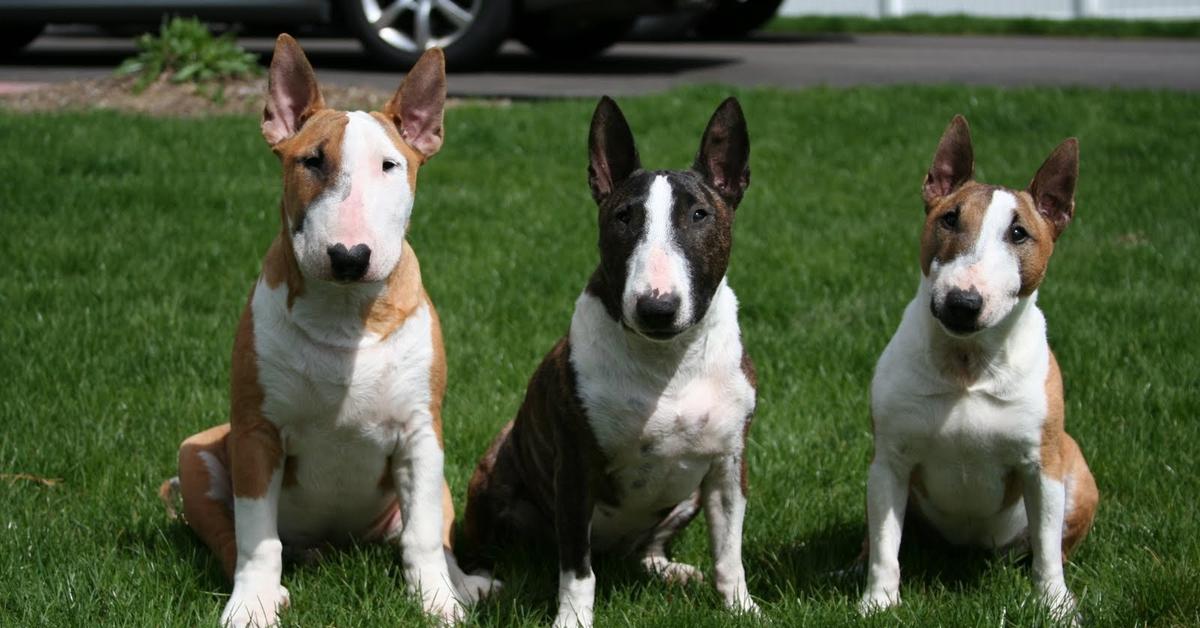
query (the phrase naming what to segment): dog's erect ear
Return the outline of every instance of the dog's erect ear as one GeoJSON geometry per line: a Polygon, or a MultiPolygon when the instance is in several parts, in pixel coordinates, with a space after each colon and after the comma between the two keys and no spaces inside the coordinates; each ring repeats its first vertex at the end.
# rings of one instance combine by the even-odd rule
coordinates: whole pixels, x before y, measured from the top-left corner
{"type": "Polygon", "coordinates": [[[749,154],[750,150],[747,126],[741,107],[736,98],[730,96],[719,106],[711,118],[705,131],[693,167],[710,185],[714,187],[731,207],[736,208],[750,183],[749,154]]]}
{"type": "Polygon", "coordinates": [[[1074,195],[1078,177],[1079,148],[1077,138],[1069,138],[1061,143],[1050,155],[1041,166],[1028,187],[1028,191],[1033,198],[1037,210],[1053,225],[1054,237],[1056,240],[1072,219],[1075,206],[1074,195]]]}
{"type": "Polygon", "coordinates": [[[325,106],[312,68],[299,44],[289,34],[281,34],[277,39],[269,70],[267,102],[263,112],[261,127],[264,138],[272,146],[294,135],[313,112],[325,106]]]}
{"type": "Polygon", "coordinates": [[[609,197],[618,185],[641,167],[632,132],[623,114],[615,102],[607,96],[603,96],[597,105],[592,118],[589,139],[589,185],[594,199],[599,204],[609,197]]]}
{"type": "Polygon", "coordinates": [[[952,193],[971,178],[973,173],[973,151],[968,123],[962,115],[956,115],[945,130],[940,140],[932,163],[923,183],[923,197],[927,212],[942,199],[952,193]]]}
{"type": "Polygon", "coordinates": [[[425,158],[430,158],[440,150],[444,140],[443,118],[446,96],[445,56],[441,48],[429,48],[418,60],[405,77],[394,96],[385,106],[384,113],[392,118],[404,140],[425,158]]]}

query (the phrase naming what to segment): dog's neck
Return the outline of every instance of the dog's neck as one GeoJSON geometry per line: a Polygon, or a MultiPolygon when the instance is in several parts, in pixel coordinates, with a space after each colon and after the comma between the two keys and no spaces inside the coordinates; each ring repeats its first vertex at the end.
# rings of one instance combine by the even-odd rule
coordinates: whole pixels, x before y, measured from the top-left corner
{"type": "Polygon", "coordinates": [[[573,342],[583,340],[606,344],[601,349],[607,352],[619,354],[622,360],[636,363],[640,371],[670,377],[682,366],[704,360],[710,348],[709,343],[712,336],[730,327],[736,332],[736,297],[723,278],[703,316],[696,323],[672,338],[665,340],[656,340],[645,337],[629,328],[613,315],[600,296],[587,289],[577,303],[572,322],[571,337],[573,342]]]}
{"type": "MultiPolygon", "coordinates": [[[[370,347],[384,340],[405,321],[408,315],[420,305],[423,293],[417,258],[405,241],[400,259],[392,271],[383,281],[371,282],[341,283],[304,278],[302,282],[289,280],[288,289],[297,284],[304,287],[294,298],[289,295],[290,310],[289,319],[314,343],[340,349],[352,350],[370,347]]],[[[299,272],[298,267],[293,267],[292,272],[299,272]]]]}
{"type": "Polygon", "coordinates": [[[931,292],[928,279],[923,275],[916,299],[921,320],[922,331],[927,342],[929,363],[945,378],[966,389],[980,380],[1002,378],[1006,372],[1028,366],[1025,362],[1030,358],[1032,349],[1045,342],[1044,318],[1036,305],[1037,291],[1019,299],[1007,316],[998,324],[965,337],[949,333],[932,314],[929,307],[931,292]]]}

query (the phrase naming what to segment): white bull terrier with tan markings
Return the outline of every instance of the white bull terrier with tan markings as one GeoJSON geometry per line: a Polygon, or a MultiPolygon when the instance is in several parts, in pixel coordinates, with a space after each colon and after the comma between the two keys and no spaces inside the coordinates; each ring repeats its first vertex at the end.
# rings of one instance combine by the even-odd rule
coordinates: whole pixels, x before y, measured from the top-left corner
{"type": "Polygon", "coordinates": [[[281,584],[282,552],[364,541],[399,541],[407,587],[420,598],[425,612],[445,622],[461,619],[465,605],[488,592],[489,579],[461,574],[449,550],[453,508],[443,474],[441,411],[446,369],[438,316],[422,284],[417,258],[405,239],[414,199],[417,170],[442,147],[445,80],[443,52],[434,48],[425,53],[381,112],[339,111],[325,107],[313,70],[295,39],[281,34],[273,55],[261,132],[283,165],[282,228],[269,249],[238,326],[232,361],[230,422],[187,438],[179,450],[179,476],[164,484],[164,495],[179,490],[187,523],[218,556],[234,587],[220,619],[222,626],[274,625],[290,596],[281,584]]]}
{"type": "Polygon", "coordinates": [[[1063,560],[1088,533],[1098,501],[1096,484],[1076,442],[1064,431],[1063,387],[1059,367],[1047,341],[1045,320],[1035,301],[1055,243],[1072,218],[1078,167],[1078,141],[1068,138],[1050,154],[1025,191],[973,182],[973,152],[966,119],[957,115],[945,131],[924,184],[925,217],[920,256],[922,275],[918,291],[877,365],[871,391],[875,454],[868,475],[868,583],[859,608],[864,615],[900,603],[898,554],[907,506],[951,542],[999,549],[1028,545],[1032,553],[1033,577],[1040,598],[1058,619],[1075,620],[1075,602],[1064,581],[1063,560]]]}

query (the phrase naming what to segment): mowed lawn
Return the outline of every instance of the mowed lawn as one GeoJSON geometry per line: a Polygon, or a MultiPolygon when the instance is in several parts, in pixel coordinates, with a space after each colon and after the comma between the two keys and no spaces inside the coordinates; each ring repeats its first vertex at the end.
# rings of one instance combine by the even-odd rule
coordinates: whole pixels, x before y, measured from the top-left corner
{"type": "MultiPolygon", "coordinates": [[[[863,585],[862,574],[841,572],[856,558],[864,532],[865,477],[871,446],[867,390],[873,366],[916,288],[921,180],[946,121],[960,111],[972,122],[980,180],[1022,187],[1062,138],[1078,135],[1083,153],[1076,219],[1059,242],[1039,299],[1065,377],[1068,427],[1088,457],[1103,496],[1094,530],[1065,571],[1089,624],[1100,626],[1200,624],[1200,302],[1196,254],[1200,251],[1200,97],[1171,93],[928,88],[740,92],[752,136],[752,183],[737,217],[730,282],[740,298],[743,336],[760,372],[759,407],[748,445],[751,486],[743,546],[750,589],[775,625],[860,625],[853,607],[863,585]]],[[[0,483],[0,625],[214,625],[229,590],[216,561],[184,525],[168,521],[155,490],[174,470],[179,441],[227,418],[228,369],[234,328],[266,247],[278,228],[279,172],[253,118],[153,119],[112,114],[2,115],[0,134],[0,483]],[[51,487],[13,474],[62,480],[51,487]]],[[[451,376],[445,407],[446,471],[460,514],[468,476],[495,431],[513,416],[535,364],[567,328],[574,300],[596,262],[595,209],[586,184],[586,135],[594,100],[456,107],[447,113],[446,149],[422,170],[410,237],[444,327],[451,376]]],[[[949,548],[911,534],[902,552],[904,606],[862,625],[1035,625],[1049,623],[1033,597],[1027,560],[949,548]]],[[[306,626],[410,625],[422,621],[417,604],[404,594],[395,548],[371,546],[336,553],[318,565],[292,566],[283,575],[294,602],[285,623],[306,626]]],[[[667,586],[642,575],[629,559],[608,558],[598,562],[597,624],[690,627],[756,624],[724,613],[712,585],[667,586]]],[[[621,101],[650,167],[688,166],[708,117],[727,90],[713,86],[621,101]]],[[[542,553],[509,552],[497,567],[506,591],[471,615],[481,626],[545,625],[553,618],[557,572],[549,539],[542,553]]],[[[679,539],[674,555],[713,572],[702,517],[679,539]]]]}

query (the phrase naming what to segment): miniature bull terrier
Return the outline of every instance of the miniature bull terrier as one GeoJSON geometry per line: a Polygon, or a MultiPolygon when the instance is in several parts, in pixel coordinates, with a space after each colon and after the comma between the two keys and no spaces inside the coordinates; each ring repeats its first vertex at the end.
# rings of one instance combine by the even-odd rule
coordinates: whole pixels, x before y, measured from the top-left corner
{"type": "Polygon", "coordinates": [[[464,605],[488,591],[488,579],[462,575],[448,550],[454,512],[443,476],[441,408],[447,373],[438,316],[422,284],[417,257],[405,239],[413,204],[417,171],[442,146],[445,79],[443,52],[432,48],[421,57],[382,112],[338,111],[326,107],[310,64],[296,41],[286,34],[278,37],[269,72],[269,93],[260,128],[283,167],[281,230],[268,250],[238,327],[232,358],[230,422],[186,438],[179,450],[179,474],[162,489],[181,493],[187,523],[218,556],[234,587],[220,619],[222,626],[275,625],[290,596],[281,584],[282,552],[361,541],[398,540],[407,585],[430,615],[447,622],[461,618],[464,605]]]}
{"type": "Polygon", "coordinates": [[[898,554],[906,506],[952,543],[997,548],[1030,547],[1033,577],[1040,598],[1058,619],[1075,620],[1075,602],[1064,581],[1063,561],[1088,533],[1099,500],[1096,484],[1076,442],[1064,430],[1063,386],[1058,364],[1048,345],[1045,319],[1035,301],[1056,241],[1073,217],[1079,146],[1074,138],[1064,141],[1049,156],[1023,191],[973,181],[973,151],[966,119],[956,115],[942,137],[922,188],[926,214],[920,249],[921,280],[897,330],[877,363],[871,389],[874,453],[868,476],[868,581],[859,609],[865,614],[900,603],[898,554]]]}
{"type": "Polygon", "coordinates": [[[741,108],[733,97],[724,102],[710,119],[692,170],[643,170],[628,123],[614,101],[606,97],[599,102],[591,123],[589,183],[598,208],[600,262],[576,303],[568,335],[557,343],[534,373],[516,418],[504,427],[481,460],[469,485],[464,548],[492,548],[521,535],[556,539],[559,559],[559,597],[556,627],[592,626],[595,580],[591,560],[593,551],[635,552],[645,569],[669,581],[700,580],[702,574],[694,567],[667,558],[668,543],[703,508],[708,519],[717,586],[728,607],[742,611],[757,610],[747,590],[741,555],[746,479],[745,440],[755,406],[755,374],[740,337],[736,298],[726,281],[735,212],[749,183],[749,138],[741,108]]]}

